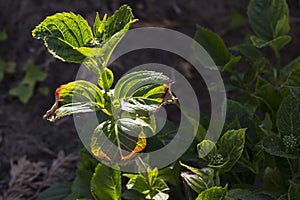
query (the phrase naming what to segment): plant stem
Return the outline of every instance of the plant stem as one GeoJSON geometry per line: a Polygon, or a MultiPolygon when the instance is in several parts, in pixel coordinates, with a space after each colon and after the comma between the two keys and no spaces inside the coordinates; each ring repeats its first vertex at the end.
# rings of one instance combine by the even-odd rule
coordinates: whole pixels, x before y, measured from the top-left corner
{"type": "Polygon", "coordinates": [[[219,171],[217,171],[216,174],[216,186],[220,186],[220,180],[219,171]]]}
{"type": "Polygon", "coordinates": [[[292,164],[290,159],[288,157],[287,160],[291,171],[294,176],[295,172],[293,168],[293,164],[292,164]]]}
{"type": "Polygon", "coordinates": [[[274,76],[276,80],[277,79],[280,78],[281,62],[281,60],[280,55],[278,50],[274,48],[272,48],[274,52],[276,61],[276,68],[274,76]]]}

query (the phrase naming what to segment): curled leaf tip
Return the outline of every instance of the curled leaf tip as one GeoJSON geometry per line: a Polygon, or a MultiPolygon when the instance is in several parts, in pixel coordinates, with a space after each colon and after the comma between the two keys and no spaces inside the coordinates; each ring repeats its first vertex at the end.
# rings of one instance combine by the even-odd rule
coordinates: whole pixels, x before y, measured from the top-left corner
{"type": "Polygon", "coordinates": [[[54,105],[46,112],[47,113],[43,115],[43,119],[45,119],[51,122],[55,122],[57,118],[56,117],[56,111],[58,108],[58,102],[56,101],[54,105]]]}

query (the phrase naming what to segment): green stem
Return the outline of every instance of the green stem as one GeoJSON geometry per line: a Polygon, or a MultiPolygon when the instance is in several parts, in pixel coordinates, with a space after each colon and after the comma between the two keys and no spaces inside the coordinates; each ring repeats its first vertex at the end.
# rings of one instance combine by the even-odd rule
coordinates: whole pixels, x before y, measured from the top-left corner
{"type": "Polygon", "coordinates": [[[216,186],[220,186],[220,180],[219,171],[217,171],[216,174],[216,186]]]}
{"type": "Polygon", "coordinates": [[[278,50],[274,48],[272,48],[274,52],[276,61],[276,68],[275,73],[274,75],[275,79],[279,79],[280,78],[281,64],[281,60],[280,55],[278,50]]]}
{"type": "Polygon", "coordinates": [[[293,164],[292,164],[290,159],[288,157],[287,160],[291,171],[293,176],[295,173],[294,169],[293,168],[293,164]]]}

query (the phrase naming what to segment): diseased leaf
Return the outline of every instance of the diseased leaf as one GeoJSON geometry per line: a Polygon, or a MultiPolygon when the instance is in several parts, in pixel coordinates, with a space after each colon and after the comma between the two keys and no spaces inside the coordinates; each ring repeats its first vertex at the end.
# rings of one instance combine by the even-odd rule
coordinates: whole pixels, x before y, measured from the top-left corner
{"type": "Polygon", "coordinates": [[[122,191],[121,182],[121,175],[120,171],[109,167],[103,164],[99,163],[96,168],[91,180],[91,190],[94,191],[93,194],[95,199],[116,200],[121,200],[121,189],[122,191]]]}
{"type": "Polygon", "coordinates": [[[146,137],[143,131],[143,126],[140,122],[133,120],[129,118],[124,118],[117,120],[115,124],[110,121],[106,121],[100,124],[95,130],[91,139],[91,151],[96,157],[100,159],[104,159],[107,161],[124,162],[131,159],[137,153],[145,149],[146,145],[146,137]]]}
{"type": "Polygon", "coordinates": [[[73,114],[77,113],[90,112],[102,109],[104,109],[104,99],[102,91],[95,85],[90,82],[82,80],[78,80],[62,85],[56,89],[56,101],[50,110],[47,111],[43,118],[53,122],[63,117],[73,114]]]}

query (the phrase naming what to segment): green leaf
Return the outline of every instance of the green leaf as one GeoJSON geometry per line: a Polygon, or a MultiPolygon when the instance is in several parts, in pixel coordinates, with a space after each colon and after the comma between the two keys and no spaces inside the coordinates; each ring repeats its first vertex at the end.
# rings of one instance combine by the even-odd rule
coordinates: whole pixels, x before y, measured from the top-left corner
{"type": "Polygon", "coordinates": [[[120,200],[121,198],[121,188],[122,190],[121,183],[121,174],[119,170],[113,169],[104,165],[104,164],[99,163],[96,168],[92,178],[91,181],[91,190],[95,192],[94,193],[96,199],[115,200],[120,200]]]}
{"type": "Polygon", "coordinates": [[[0,33],[0,42],[3,41],[7,40],[8,38],[6,30],[1,30],[0,33]]]}
{"type": "Polygon", "coordinates": [[[237,45],[231,48],[231,49],[235,51],[239,51],[243,56],[247,57],[250,61],[254,63],[256,61],[259,59],[264,57],[264,56],[261,51],[254,46],[255,45],[247,44],[239,44],[241,45],[237,45]]]}
{"type": "Polygon", "coordinates": [[[250,191],[245,189],[235,188],[237,189],[232,189],[228,191],[228,199],[231,200],[245,199],[245,197],[249,195],[250,191]]]}
{"type": "Polygon", "coordinates": [[[90,181],[92,177],[93,173],[93,171],[88,170],[90,169],[83,168],[79,168],[78,166],[75,179],[73,182],[72,187],[72,192],[74,196],[75,194],[77,198],[81,198],[85,197],[88,198],[92,198],[92,196],[90,188],[90,181]]]}
{"type": "Polygon", "coordinates": [[[35,83],[39,81],[40,82],[45,80],[47,75],[47,74],[39,69],[35,64],[30,61],[29,61],[27,65],[27,69],[26,74],[23,80],[21,81],[24,83],[31,84],[35,83]]]}
{"type": "Polygon", "coordinates": [[[180,180],[180,176],[182,169],[181,165],[180,165],[179,161],[176,161],[170,166],[159,170],[159,172],[158,177],[165,181],[165,182],[170,184],[174,186],[176,191],[177,196],[182,199],[184,196],[182,189],[182,181],[180,180]]]}
{"type": "Polygon", "coordinates": [[[20,82],[22,83],[20,83],[15,87],[10,89],[9,92],[10,95],[18,97],[20,101],[24,104],[28,103],[28,102],[32,96],[33,94],[33,86],[27,84],[20,82]]]}
{"type": "Polygon", "coordinates": [[[37,200],[61,200],[63,199],[70,194],[71,194],[71,183],[59,183],[52,185],[52,186],[45,190],[38,196],[37,200]]]}
{"type": "Polygon", "coordinates": [[[227,185],[225,188],[219,187],[213,187],[206,190],[199,194],[199,195],[196,200],[227,200],[228,198],[227,185]]]}
{"type": "Polygon", "coordinates": [[[35,28],[32,32],[33,37],[37,39],[43,39],[46,47],[48,48],[49,52],[53,54],[53,56],[57,58],[67,62],[82,63],[86,56],[84,55],[82,47],[86,47],[87,45],[93,38],[92,30],[89,26],[87,21],[79,15],[75,15],[74,13],[70,12],[65,12],[59,13],[48,17],[35,28]]]}
{"type": "Polygon", "coordinates": [[[275,114],[276,113],[283,98],[279,91],[275,89],[273,85],[263,79],[259,77],[258,77],[256,85],[255,93],[255,97],[256,97],[259,103],[259,107],[264,113],[268,112],[270,113],[273,118],[275,114]]]}
{"type": "Polygon", "coordinates": [[[217,153],[217,149],[215,143],[210,140],[204,140],[200,142],[197,146],[198,153],[199,157],[207,161],[209,161],[209,157],[216,154],[217,153]]]}
{"type": "Polygon", "coordinates": [[[209,187],[198,175],[194,174],[187,173],[182,171],[181,176],[186,184],[197,193],[199,194],[203,191],[209,188],[209,187]]]}
{"type": "Polygon", "coordinates": [[[274,198],[268,194],[261,192],[253,192],[246,189],[242,189],[236,188],[238,189],[233,189],[228,192],[229,200],[241,200],[239,199],[246,200],[275,200],[275,198],[274,198]]]}
{"type": "Polygon", "coordinates": [[[290,31],[289,18],[288,19],[287,15],[285,15],[280,19],[278,20],[277,24],[276,24],[274,37],[277,37],[285,35],[290,31]]]}
{"type": "Polygon", "coordinates": [[[245,23],[245,21],[243,15],[237,11],[234,11],[230,13],[230,16],[231,20],[229,25],[229,29],[232,30],[234,30],[244,25],[245,23]]]}
{"type": "Polygon", "coordinates": [[[250,39],[252,43],[255,47],[260,48],[267,46],[269,46],[278,51],[290,42],[292,38],[290,37],[292,36],[285,35],[284,36],[280,36],[274,39],[270,40],[266,40],[259,38],[255,36],[251,36],[250,39]]]}
{"type": "Polygon", "coordinates": [[[105,67],[103,74],[102,72],[101,76],[98,81],[99,86],[106,91],[110,91],[109,90],[112,85],[114,80],[114,76],[112,71],[110,69],[106,68],[105,67]]]}
{"type": "Polygon", "coordinates": [[[281,104],[279,109],[277,113],[277,119],[276,124],[278,129],[281,136],[288,135],[293,135],[297,137],[300,137],[300,114],[299,116],[300,110],[300,103],[299,99],[298,99],[292,95],[289,95],[289,96],[285,98],[281,104]]]}
{"type": "Polygon", "coordinates": [[[251,0],[247,12],[250,25],[253,30],[258,37],[266,41],[268,41],[279,36],[284,35],[288,32],[287,25],[283,24],[289,21],[284,19],[286,17],[288,20],[289,13],[288,6],[285,0],[251,0]]]}
{"type": "Polygon", "coordinates": [[[285,66],[283,70],[287,72],[293,71],[299,69],[300,69],[300,56],[297,57],[291,61],[285,66]]]}
{"type": "Polygon", "coordinates": [[[189,166],[182,163],[179,163],[194,173],[196,174],[193,174],[182,172],[181,175],[185,181],[192,189],[198,193],[202,192],[204,190],[209,188],[213,185],[214,179],[214,170],[211,168],[204,168],[200,169],[189,166]]]}
{"type": "Polygon", "coordinates": [[[245,142],[245,133],[246,129],[240,129],[238,130],[230,130],[228,131],[223,135],[218,143],[218,145],[221,147],[218,149],[218,153],[222,155],[224,158],[228,158],[229,160],[221,169],[220,174],[224,173],[230,170],[236,163],[239,159],[242,154],[244,148],[245,142]]]}
{"type": "Polygon", "coordinates": [[[297,98],[300,99],[300,68],[298,69],[297,69],[293,71],[290,74],[287,80],[284,84],[284,86],[288,87],[297,98]]]}
{"type": "Polygon", "coordinates": [[[289,158],[294,159],[298,157],[296,155],[290,154],[285,151],[285,148],[282,141],[280,137],[272,135],[270,135],[266,137],[261,141],[263,149],[268,153],[271,155],[276,156],[277,156],[285,158],[289,158]]]}
{"type": "MultiPolygon", "coordinates": [[[[8,61],[10,62],[6,62],[5,65],[5,73],[9,74],[13,74],[16,73],[16,62],[12,61],[8,61]]],[[[29,62],[28,65],[32,64],[33,63],[29,62]]]]}
{"type": "Polygon", "coordinates": [[[223,66],[227,63],[229,62],[231,56],[224,42],[220,36],[212,31],[204,28],[198,25],[197,24],[197,29],[194,38],[209,54],[212,58],[217,66],[223,66]]]}
{"type": "Polygon", "coordinates": [[[38,82],[43,81],[46,77],[47,76],[46,73],[38,69],[36,65],[35,66],[32,62],[28,62],[26,74],[22,80],[17,86],[10,89],[9,92],[10,95],[18,97],[20,101],[24,104],[28,103],[34,92],[34,88],[37,81],[38,82]]]}
{"type": "Polygon", "coordinates": [[[142,194],[135,190],[125,190],[122,194],[122,198],[128,200],[142,200],[144,199],[142,194]]]}
{"type": "Polygon", "coordinates": [[[137,20],[133,18],[132,12],[130,6],[124,5],[115,12],[113,16],[107,18],[107,15],[104,15],[103,20],[101,21],[98,14],[96,16],[93,28],[94,33],[96,37],[96,46],[90,54],[90,59],[86,60],[85,65],[93,71],[98,77],[101,75],[95,66],[103,67],[107,67],[110,57],[113,51],[125,34],[129,29],[132,23],[136,22],[137,20]],[[97,63],[100,59],[103,62],[97,63]]]}
{"type": "Polygon", "coordinates": [[[207,185],[213,184],[212,183],[212,182],[214,175],[214,170],[211,168],[204,168],[200,169],[189,166],[181,162],[180,161],[180,165],[184,167],[201,177],[202,179],[206,181],[207,185]]]}
{"type": "Polygon", "coordinates": [[[251,120],[248,112],[244,106],[240,103],[236,101],[231,100],[227,100],[227,108],[226,119],[225,123],[226,125],[224,129],[227,130],[234,129],[238,129],[242,127],[247,127],[250,129],[253,125],[251,124],[251,120]]]}
{"type": "Polygon", "coordinates": [[[241,56],[231,56],[230,60],[227,62],[221,70],[222,72],[226,72],[235,73],[235,69],[234,68],[241,59],[241,56]]]}
{"type": "Polygon", "coordinates": [[[169,190],[168,186],[167,185],[161,178],[157,177],[158,173],[158,171],[156,168],[152,170],[148,169],[148,170],[147,174],[143,175],[141,174],[137,175],[129,174],[125,174],[123,175],[130,178],[130,179],[126,186],[128,190],[129,189],[135,190],[144,195],[146,199],[151,199],[164,200],[168,199],[169,195],[165,193],[165,192],[169,190]]]}
{"type": "Polygon", "coordinates": [[[291,181],[290,182],[290,186],[288,192],[288,200],[296,200],[300,199],[300,184],[297,184],[291,181]]]}
{"type": "Polygon", "coordinates": [[[137,20],[134,20],[134,16],[133,16],[131,8],[127,5],[122,5],[111,17],[107,18],[107,15],[104,16],[102,22],[100,19],[98,13],[97,13],[94,24],[93,29],[94,29],[94,33],[97,38],[100,42],[107,40],[115,34],[121,31],[127,31],[132,23],[133,23],[137,20]]]}

